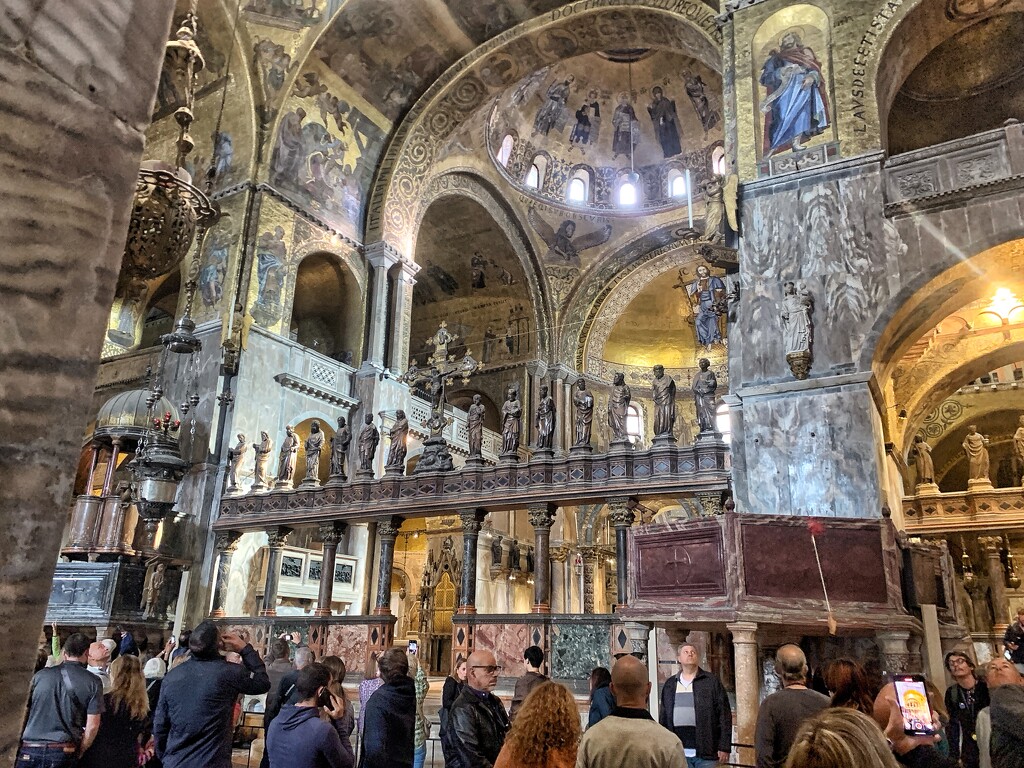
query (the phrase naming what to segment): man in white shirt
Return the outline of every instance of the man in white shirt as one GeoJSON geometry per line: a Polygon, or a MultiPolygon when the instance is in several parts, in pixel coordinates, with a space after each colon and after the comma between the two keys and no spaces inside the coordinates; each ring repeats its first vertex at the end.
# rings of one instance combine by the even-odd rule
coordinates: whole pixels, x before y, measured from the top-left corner
{"type": "Polygon", "coordinates": [[[646,708],[651,687],[646,667],[633,656],[623,656],[613,665],[611,688],[617,705],[611,713],[586,731],[578,748],[576,768],[680,768],[684,761],[682,744],[678,738],[655,722],[646,708]]]}

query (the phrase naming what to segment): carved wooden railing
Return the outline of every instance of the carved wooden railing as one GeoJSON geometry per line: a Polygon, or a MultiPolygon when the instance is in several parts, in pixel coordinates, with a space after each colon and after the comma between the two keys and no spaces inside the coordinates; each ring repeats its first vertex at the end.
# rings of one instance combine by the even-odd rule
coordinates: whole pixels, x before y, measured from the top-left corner
{"type": "Polygon", "coordinates": [[[928,494],[903,498],[903,510],[905,521],[905,530],[912,535],[945,533],[959,531],[1005,530],[1009,528],[1024,527],[1024,489],[1016,487],[967,492],[928,494]]]}

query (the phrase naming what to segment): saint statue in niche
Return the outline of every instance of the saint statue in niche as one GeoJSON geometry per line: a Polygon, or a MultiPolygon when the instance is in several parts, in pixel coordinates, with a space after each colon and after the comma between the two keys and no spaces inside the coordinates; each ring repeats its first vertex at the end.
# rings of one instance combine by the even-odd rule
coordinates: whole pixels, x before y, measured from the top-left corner
{"type": "Polygon", "coordinates": [[[655,438],[662,437],[674,439],[673,432],[676,415],[675,399],[676,395],[676,384],[670,376],[666,376],[664,366],[656,365],[653,369],[652,389],[655,407],[654,432],[655,438]]]}
{"type": "Polygon", "coordinates": [[[654,124],[655,132],[666,159],[678,155],[682,152],[675,101],[665,97],[662,87],[656,86],[651,91],[653,99],[648,108],[648,112],[654,124]]]}
{"type": "Polygon", "coordinates": [[[361,430],[358,437],[358,450],[360,462],[359,474],[372,476],[374,456],[381,436],[373,423],[373,414],[366,414],[364,418],[364,426],[361,430]]]}
{"type": "Polygon", "coordinates": [[[538,112],[535,121],[533,134],[535,137],[539,133],[546,136],[553,127],[560,131],[564,127],[566,106],[570,92],[570,87],[575,77],[571,75],[562,82],[552,84],[548,89],[545,102],[538,112]]]}
{"type": "Polygon", "coordinates": [[[977,425],[969,425],[968,433],[964,440],[962,446],[969,461],[969,481],[989,482],[990,458],[988,448],[989,438],[977,432],[977,425]]]}
{"type": "Polygon", "coordinates": [[[713,344],[723,342],[719,323],[719,318],[725,308],[725,285],[721,278],[711,275],[709,268],[701,263],[696,269],[696,279],[687,283],[683,271],[679,270],[679,282],[672,287],[682,288],[686,291],[692,310],[697,343],[710,350],[713,344]]]}
{"type": "Polygon", "coordinates": [[[541,385],[536,415],[537,441],[537,451],[551,451],[553,444],[553,440],[555,425],[555,406],[554,399],[548,394],[549,390],[546,385],[541,385]]]}
{"type": "Polygon", "coordinates": [[[915,436],[914,441],[910,450],[910,457],[914,460],[916,468],[918,485],[934,483],[934,466],[931,454],[931,449],[923,435],[919,434],[915,436]]]}
{"type": "Polygon", "coordinates": [[[576,383],[576,387],[573,393],[573,403],[576,410],[574,447],[585,447],[589,449],[591,444],[593,413],[595,401],[592,393],[588,390],[585,378],[581,376],[576,383]]]}
{"type": "Polygon", "coordinates": [[[795,353],[810,352],[813,341],[813,329],[810,315],[813,307],[813,301],[810,294],[802,285],[799,290],[794,282],[788,281],[784,285],[784,291],[781,316],[783,327],[784,348],[787,355],[795,353]]]}
{"type": "Polygon", "coordinates": [[[235,447],[229,448],[227,456],[228,472],[228,492],[236,490],[238,486],[238,478],[241,467],[247,448],[246,436],[242,433],[238,433],[237,437],[238,441],[235,447]]]}
{"type": "Polygon", "coordinates": [[[480,394],[474,394],[472,398],[472,402],[467,411],[467,425],[469,449],[469,458],[476,458],[482,456],[482,443],[484,419],[486,408],[482,403],[480,394]]]}
{"type": "Polygon", "coordinates": [[[624,443],[628,442],[627,420],[631,398],[630,388],[625,383],[623,373],[619,372],[614,375],[613,384],[609,397],[607,412],[609,430],[612,443],[624,443]]]}
{"type": "Polygon", "coordinates": [[[290,483],[293,479],[299,445],[299,440],[291,425],[286,425],[286,437],[280,448],[277,478],[278,483],[290,483]]]}
{"type": "Polygon", "coordinates": [[[325,436],[321,429],[319,420],[314,420],[311,425],[310,433],[304,445],[305,450],[306,474],[303,483],[316,483],[318,478],[319,470],[320,456],[324,443],[325,436]]]}
{"type": "Polygon", "coordinates": [[[706,358],[700,358],[699,363],[700,371],[695,376],[692,385],[694,396],[699,429],[701,433],[715,433],[716,400],[715,396],[718,384],[716,375],[710,368],[710,361],[706,358]]]}
{"type": "Polygon", "coordinates": [[[503,404],[502,409],[503,424],[502,429],[502,458],[514,458],[518,456],[521,429],[522,407],[518,397],[518,390],[514,385],[510,385],[506,392],[506,400],[503,404]]]}
{"type": "Polygon", "coordinates": [[[255,477],[254,484],[252,490],[261,490],[267,487],[269,479],[267,470],[273,448],[273,441],[267,432],[261,430],[261,442],[254,445],[255,459],[254,473],[255,477]]]}
{"type": "Polygon", "coordinates": [[[824,132],[830,125],[828,96],[821,66],[812,49],[802,43],[803,30],[794,27],[781,35],[778,49],[772,49],[762,67],[760,82],[766,89],[766,95],[759,108],[764,115],[763,150],[764,158],[788,149],[799,151],[807,140],[824,132]]]}
{"type": "Polygon", "coordinates": [[[346,480],[345,463],[346,457],[351,440],[351,432],[347,424],[345,417],[338,417],[338,428],[331,442],[331,461],[330,472],[331,476],[339,477],[346,480]]]}
{"type": "Polygon", "coordinates": [[[409,430],[409,423],[404,410],[397,410],[396,419],[389,432],[390,446],[385,468],[388,473],[404,474],[405,462],[407,452],[407,438],[409,430]]]}

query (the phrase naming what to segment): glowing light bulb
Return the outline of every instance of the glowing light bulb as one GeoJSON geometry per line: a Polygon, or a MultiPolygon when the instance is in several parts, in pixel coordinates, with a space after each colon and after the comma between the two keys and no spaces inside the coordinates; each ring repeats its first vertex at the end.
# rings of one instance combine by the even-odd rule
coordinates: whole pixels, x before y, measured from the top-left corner
{"type": "Polygon", "coordinates": [[[996,290],[990,305],[993,310],[1005,319],[1014,308],[1020,306],[1021,302],[1009,288],[1001,287],[996,290]]]}

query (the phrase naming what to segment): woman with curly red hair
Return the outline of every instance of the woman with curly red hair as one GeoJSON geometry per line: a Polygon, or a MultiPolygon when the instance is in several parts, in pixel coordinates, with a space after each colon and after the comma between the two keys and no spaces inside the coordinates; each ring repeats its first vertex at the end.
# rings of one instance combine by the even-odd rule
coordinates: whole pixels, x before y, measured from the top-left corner
{"type": "Polygon", "coordinates": [[[562,685],[549,681],[540,685],[528,695],[519,711],[493,768],[573,768],[576,763],[577,751],[582,732],[579,710],[571,693],[562,685]]]}

